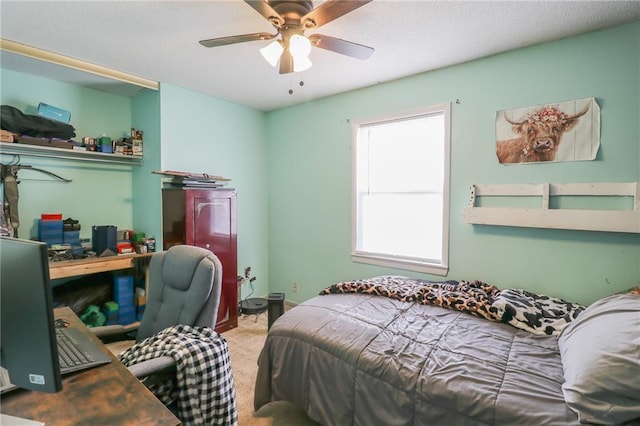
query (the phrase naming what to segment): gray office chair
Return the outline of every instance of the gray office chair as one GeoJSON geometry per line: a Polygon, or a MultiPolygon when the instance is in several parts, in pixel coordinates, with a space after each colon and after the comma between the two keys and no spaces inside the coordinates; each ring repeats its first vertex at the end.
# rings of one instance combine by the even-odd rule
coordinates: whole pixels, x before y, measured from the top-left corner
{"type": "MultiPolygon", "coordinates": [[[[186,325],[215,328],[222,284],[222,264],[215,254],[204,248],[185,245],[175,245],[166,251],[154,253],[150,260],[148,276],[149,280],[146,307],[138,328],[135,332],[135,340],[131,340],[131,331],[117,325],[90,328],[103,341],[119,341],[106,344],[116,354],[138,342],[168,327],[176,325],[186,325]],[[129,336],[129,339],[124,346],[121,341],[123,336],[129,336]]],[[[176,368],[174,360],[168,356],[163,356],[127,367],[135,376],[144,381],[149,377],[174,373],[176,368]]]]}

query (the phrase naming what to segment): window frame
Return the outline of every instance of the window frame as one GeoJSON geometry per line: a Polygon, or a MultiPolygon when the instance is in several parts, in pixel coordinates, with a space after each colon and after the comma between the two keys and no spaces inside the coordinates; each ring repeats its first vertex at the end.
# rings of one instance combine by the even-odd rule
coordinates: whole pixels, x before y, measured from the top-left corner
{"type": "Polygon", "coordinates": [[[352,187],[351,202],[352,217],[351,224],[351,257],[354,262],[432,274],[442,276],[446,276],[448,272],[449,256],[449,228],[451,155],[451,103],[444,103],[424,107],[409,111],[387,114],[372,118],[353,120],[351,124],[352,135],[351,146],[351,162],[352,170],[351,183],[352,187]],[[442,240],[441,261],[437,262],[426,260],[411,259],[390,254],[371,253],[357,250],[358,218],[357,163],[357,142],[358,132],[361,127],[391,122],[409,120],[417,117],[432,115],[442,113],[444,117],[444,141],[443,160],[444,171],[442,193],[442,240]]]}

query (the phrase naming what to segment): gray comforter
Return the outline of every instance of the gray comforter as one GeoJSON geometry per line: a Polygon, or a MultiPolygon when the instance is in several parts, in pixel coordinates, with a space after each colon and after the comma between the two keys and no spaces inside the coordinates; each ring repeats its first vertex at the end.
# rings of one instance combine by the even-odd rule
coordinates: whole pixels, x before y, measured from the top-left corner
{"type": "Polygon", "coordinates": [[[378,296],[355,294],[320,295],[288,311],[273,324],[260,357],[254,400],[256,410],[270,401],[289,401],[307,412],[309,417],[325,425],[579,425],[576,415],[567,408],[562,393],[563,371],[556,337],[538,336],[516,328],[436,306],[403,302],[378,296]]]}

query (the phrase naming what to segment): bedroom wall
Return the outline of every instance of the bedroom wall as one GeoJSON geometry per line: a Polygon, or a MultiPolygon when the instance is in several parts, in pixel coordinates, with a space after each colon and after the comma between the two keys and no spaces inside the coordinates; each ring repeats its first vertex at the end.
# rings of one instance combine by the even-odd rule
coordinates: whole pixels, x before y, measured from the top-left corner
{"type": "MultiPolygon", "coordinates": [[[[143,139],[143,164],[133,168],[132,196],[134,201],[133,206],[133,227],[149,236],[154,236],[161,243],[162,227],[161,209],[162,205],[160,188],[157,176],[150,172],[161,169],[161,135],[160,92],[149,90],[137,95],[132,98],[132,127],[144,130],[143,139]]],[[[157,248],[161,248],[161,244],[157,248]]]]}
{"type": "Polygon", "coordinates": [[[288,300],[300,303],[337,281],[383,274],[397,274],[440,280],[444,278],[355,263],[350,259],[350,177],[350,119],[357,119],[447,102],[452,102],[450,245],[450,269],[446,279],[478,279],[502,288],[517,287],[587,304],[608,294],[640,284],[640,235],[593,232],[469,225],[462,221],[462,212],[469,199],[469,186],[474,183],[619,182],[640,180],[640,148],[640,22],[611,29],[523,49],[276,111],[267,114],[267,162],[269,166],[269,239],[270,291],[284,291],[288,300]],[[502,166],[496,160],[494,123],[496,110],[584,98],[594,96],[601,107],[601,146],[596,161],[502,166]],[[292,292],[293,282],[298,283],[298,292],[292,292]]]}
{"type": "MultiPolygon", "coordinates": [[[[262,296],[268,294],[267,219],[267,171],[265,162],[264,113],[229,102],[174,86],[162,84],[160,91],[161,139],[161,170],[177,170],[218,175],[231,179],[226,186],[237,190],[238,273],[243,273],[245,267],[251,266],[256,279],[253,297],[262,296]]],[[[252,290],[246,284],[242,289],[242,297],[247,297],[252,290]]],[[[156,185],[160,185],[161,178],[156,174],[156,185]]]]}

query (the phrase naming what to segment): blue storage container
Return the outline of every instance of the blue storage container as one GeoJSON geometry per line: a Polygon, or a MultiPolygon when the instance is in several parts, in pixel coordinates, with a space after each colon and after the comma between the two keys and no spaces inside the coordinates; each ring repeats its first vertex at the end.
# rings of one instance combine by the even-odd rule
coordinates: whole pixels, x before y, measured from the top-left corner
{"type": "Polygon", "coordinates": [[[63,244],[63,220],[44,220],[40,219],[38,222],[38,240],[46,243],[50,246],[54,244],[63,244]]]}
{"type": "Polygon", "coordinates": [[[69,244],[73,246],[80,246],[80,231],[64,231],[63,234],[63,240],[64,244],[69,244]]]}
{"type": "Polygon", "coordinates": [[[69,123],[71,115],[69,111],[50,105],[41,102],[38,106],[38,114],[41,116],[58,121],[65,123],[69,123]]]}
{"type": "MultiPolygon", "coordinates": [[[[134,307],[134,283],[133,276],[127,275],[122,275],[120,276],[114,276],[114,286],[113,290],[114,296],[114,300],[120,308],[121,313],[123,307],[134,307]]],[[[133,315],[135,319],[135,312],[133,315]]]]}
{"type": "Polygon", "coordinates": [[[130,324],[136,321],[136,313],[134,305],[127,307],[120,306],[118,313],[118,320],[119,324],[124,325],[130,324]]]}

